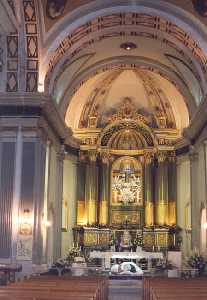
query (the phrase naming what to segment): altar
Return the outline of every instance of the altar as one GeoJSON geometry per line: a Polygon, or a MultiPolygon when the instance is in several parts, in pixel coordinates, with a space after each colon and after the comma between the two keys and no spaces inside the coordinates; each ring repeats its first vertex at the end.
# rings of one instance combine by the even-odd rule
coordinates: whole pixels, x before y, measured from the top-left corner
{"type": "Polygon", "coordinates": [[[139,260],[145,258],[148,262],[148,271],[151,267],[151,260],[154,259],[163,259],[164,257],[162,252],[149,252],[145,251],[133,252],[112,252],[108,251],[104,252],[98,251],[91,251],[90,254],[90,258],[98,258],[102,259],[102,267],[106,269],[110,269],[111,267],[111,260],[114,259],[122,259],[135,260],[139,260]]]}

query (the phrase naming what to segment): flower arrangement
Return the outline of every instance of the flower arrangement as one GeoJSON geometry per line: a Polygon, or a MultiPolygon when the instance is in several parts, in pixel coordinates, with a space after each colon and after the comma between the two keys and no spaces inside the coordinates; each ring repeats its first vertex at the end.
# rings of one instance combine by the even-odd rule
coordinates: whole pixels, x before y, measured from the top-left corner
{"type": "Polygon", "coordinates": [[[143,239],[142,232],[137,232],[136,236],[133,240],[132,242],[134,246],[141,246],[139,247],[143,246],[143,239]]]}
{"type": "Polygon", "coordinates": [[[74,247],[72,248],[71,248],[66,256],[62,258],[60,258],[55,262],[52,264],[51,269],[64,270],[68,268],[74,261],[75,257],[84,257],[83,253],[81,252],[79,248],[74,247]]]}
{"type": "Polygon", "coordinates": [[[84,256],[79,247],[74,247],[71,249],[70,250],[66,258],[66,259],[69,263],[70,264],[74,262],[75,257],[84,257],[84,256]]]}
{"type": "Polygon", "coordinates": [[[203,273],[203,272],[205,268],[206,262],[203,256],[198,253],[194,253],[196,254],[191,255],[189,259],[188,260],[188,264],[193,268],[198,269],[199,274],[203,273]]]}

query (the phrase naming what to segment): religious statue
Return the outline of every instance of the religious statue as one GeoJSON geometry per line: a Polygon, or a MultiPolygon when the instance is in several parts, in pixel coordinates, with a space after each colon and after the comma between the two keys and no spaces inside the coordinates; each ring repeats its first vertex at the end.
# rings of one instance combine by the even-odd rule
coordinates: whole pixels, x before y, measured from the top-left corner
{"type": "Polygon", "coordinates": [[[122,236],[121,237],[121,244],[120,242],[121,249],[125,251],[126,249],[126,251],[131,250],[132,246],[133,246],[132,243],[132,238],[130,233],[128,229],[127,231],[128,223],[128,221],[126,217],[125,223],[124,226],[125,224],[125,229],[122,236]]]}
{"type": "Polygon", "coordinates": [[[129,231],[125,229],[123,235],[121,237],[121,241],[120,245],[123,250],[127,250],[131,249],[132,245],[131,239],[131,235],[129,231]]]}

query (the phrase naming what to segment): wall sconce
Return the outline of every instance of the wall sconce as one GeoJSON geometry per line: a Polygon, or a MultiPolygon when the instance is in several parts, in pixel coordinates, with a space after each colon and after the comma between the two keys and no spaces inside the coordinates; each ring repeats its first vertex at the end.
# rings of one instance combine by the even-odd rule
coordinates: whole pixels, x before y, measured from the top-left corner
{"type": "Polygon", "coordinates": [[[51,227],[52,226],[52,222],[48,220],[43,220],[42,223],[43,226],[46,227],[51,227]]]}
{"type": "Polygon", "coordinates": [[[46,228],[47,228],[52,226],[52,222],[51,221],[46,219],[44,215],[44,212],[42,215],[42,226],[46,228]]]}
{"type": "Polygon", "coordinates": [[[24,209],[24,210],[19,220],[19,234],[22,235],[32,235],[33,218],[29,209],[24,209]]]}

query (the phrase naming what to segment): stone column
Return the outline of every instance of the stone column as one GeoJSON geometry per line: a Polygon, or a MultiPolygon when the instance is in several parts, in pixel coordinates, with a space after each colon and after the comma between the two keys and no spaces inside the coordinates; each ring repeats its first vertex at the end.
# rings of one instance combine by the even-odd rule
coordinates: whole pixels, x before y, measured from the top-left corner
{"type": "Polygon", "coordinates": [[[146,153],[145,158],[145,224],[146,226],[150,226],[154,225],[154,212],[153,193],[153,183],[152,164],[153,158],[151,153],[146,153]]]}
{"type": "MultiPolygon", "coordinates": [[[[0,259],[14,259],[14,251],[12,243],[13,233],[13,229],[16,231],[13,227],[14,223],[18,228],[18,210],[15,210],[15,215],[13,215],[14,209],[13,210],[14,199],[13,201],[14,192],[17,192],[17,200],[19,203],[19,188],[20,182],[17,182],[18,179],[15,173],[15,160],[15,153],[18,149],[15,149],[15,141],[16,143],[15,133],[9,134],[3,131],[4,130],[3,125],[0,131],[0,259]],[[14,184],[16,180],[16,186],[14,184]]],[[[19,137],[21,139],[21,129],[20,128],[19,137]]],[[[20,148],[18,150],[22,151],[20,148]]],[[[21,143],[20,139],[19,142],[21,143]]],[[[21,158],[20,163],[21,165],[21,158]]],[[[16,206],[17,209],[19,208],[16,206]]]]}
{"type": "Polygon", "coordinates": [[[109,156],[107,153],[103,153],[102,158],[101,178],[100,187],[100,198],[99,217],[99,224],[106,225],[108,225],[108,215],[109,195],[109,186],[110,180],[109,161],[109,156]]]}
{"type": "Polygon", "coordinates": [[[175,152],[170,152],[168,158],[169,162],[168,163],[168,225],[172,225],[171,226],[176,224],[176,193],[177,189],[176,182],[177,175],[176,166],[176,156],[175,152]]]}
{"type": "Polygon", "coordinates": [[[191,212],[192,232],[192,240],[191,238],[192,244],[192,249],[196,248],[199,249],[200,245],[200,206],[199,208],[200,203],[198,200],[198,191],[199,187],[198,176],[198,153],[192,148],[190,151],[189,157],[190,161],[190,167],[191,187],[191,212]]]}
{"type": "Polygon", "coordinates": [[[97,219],[98,215],[97,216],[98,210],[97,212],[98,206],[97,208],[98,200],[98,169],[96,163],[96,152],[94,151],[90,151],[89,154],[89,161],[86,167],[86,178],[85,195],[87,206],[87,224],[90,225],[97,223],[97,219]]]}
{"type": "Polygon", "coordinates": [[[54,259],[56,260],[61,257],[61,238],[62,218],[62,209],[63,179],[63,170],[64,150],[62,149],[57,153],[56,158],[56,190],[55,201],[55,205],[54,212],[55,210],[54,227],[54,259]]]}
{"type": "Polygon", "coordinates": [[[22,163],[22,152],[23,144],[22,131],[21,126],[19,126],[17,134],[16,143],[15,163],[14,184],[13,198],[12,217],[12,244],[13,242],[12,249],[12,262],[14,263],[16,262],[17,250],[17,246],[18,228],[19,224],[18,223],[18,214],[20,201],[21,193],[21,183],[22,163]]]}
{"type": "Polygon", "coordinates": [[[166,154],[162,152],[161,152],[159,153],[158,154],[158,164],[156,172],[155,195],[155,224],[158,225],[164,225],[168,224],[168,170],[166,158],[166,154]]]}
{"type": "Polygon", "coordinates": [[[34,185],[34,199],[33,197],[34,205],[34,217],[33,240],[33,251],[32,260],[34,264],[39,264],[44,263],[43,238],[43,227],[42,229],[44,210],[44,199],[45,177],[45,170],[46,148],[46,143],[43,143],[40,138],[37,138],[35,145],[35,162],[34,185]]]}
{"type": "Polygon", "coordinates": [[[87,223],[87,217],[85,201],[85,189],[86,171],[86,165],[85,158],[83,153],[80,153],[79,156],[79,160],[77,164],[77,221],[77,225],[86,225],[87,223]]]}

